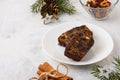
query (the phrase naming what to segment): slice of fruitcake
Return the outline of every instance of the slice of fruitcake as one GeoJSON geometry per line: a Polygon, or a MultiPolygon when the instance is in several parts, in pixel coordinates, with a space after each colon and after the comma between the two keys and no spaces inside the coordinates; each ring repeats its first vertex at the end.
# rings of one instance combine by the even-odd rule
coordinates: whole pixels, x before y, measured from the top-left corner
{"type": "Polygon", "coordinates": [[[85,26],[81,26],[81,33],[77,34],[74,36],[72,38],[67,44],[65,50],[64,55],[67,56],[67,57],[72,59],[76,61],[80,61],[87,53],[93,45],[94,44],[94,40],[92,31],[91,31],[85,26]]]}
{"type": "Polygon", "coordinates": [[[81,25],[83,26],[73,28],[73,29],[67,31],[61,34],[58,38],[59,45],[64,46],[68,45],[67,44],[71,39],[71,38],[77,34],[81,33],[83,29],[84,30],[86,28],[85,25],[81,25]]]}

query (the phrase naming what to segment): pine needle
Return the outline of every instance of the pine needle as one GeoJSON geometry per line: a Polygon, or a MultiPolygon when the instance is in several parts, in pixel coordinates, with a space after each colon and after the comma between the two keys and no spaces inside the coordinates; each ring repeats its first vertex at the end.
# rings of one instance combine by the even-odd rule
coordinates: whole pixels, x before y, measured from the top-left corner
{"type": "Polygon", "coordinates": [[[41,11],[42,0],[38,0],[31,6],[32,10],[33,13],[37,13],[41,11]]]}
{"type": "Polygon", "coordinates": [[[69,0],[56,0],[56,2],[60,7],[60,11],[63,13],[74,14],[75,10],[75,7],[70,4],[69,0]]]}
{"type": "MultiPolygon", "coordinates": [[[[59,6],[60,8],[60,12],[70,14],[74,14],[75,10],[75,8],[76,7],[72,6],[72,3],[71,5],[69,0],[56,0],[56,2],[59,6]]],[[[42,0],[38,0],[31,6],[32,10],[33,13],[37,13],[41,12],[42,0]]]]}
{"type": "Polygon", "coordinates": [[[101,69],[103,69],[103,67],[98,65],[93,66],[92,69],[92,73],[90,74],[92,74],[100,80],[120,80],[120,57],[116,57],[118,58],[114,58],[114,63],[113,61],[114,66],[114,70],[111,70],[109,73],[106,68],[105,70],[107,72],[104,74],[100,74],[102,73],[101,69]],[[104,75],[107,74],[108,74],[108,76],[104,75]]]}

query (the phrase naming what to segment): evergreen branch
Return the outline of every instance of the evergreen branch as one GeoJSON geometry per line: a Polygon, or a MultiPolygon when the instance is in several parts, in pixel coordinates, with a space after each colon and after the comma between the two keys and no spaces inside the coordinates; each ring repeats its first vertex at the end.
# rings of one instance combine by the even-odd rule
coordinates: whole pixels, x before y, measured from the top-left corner
{"type": "Polygon", "coordinates": [[[92,74],[96,77],[101,80],[120,80],[120,57],[116,58],[114,58],[114,63],[113,61],[114,66],[114,70],[111,70],[111,72],[108,72],[107,69],[102,70],[100,70],[104,68],[103,67],[98,65],[96,65],[92,67],[92,71],[91,74],[92,74]],[[108,74],[107,76],[105,75],[108,74]],[[102,74],[101,75],[101,73],[102,73],[102,74]]]}
{"type": "Polygon", "coordinates": [[[75,7],[70,4],[69,0],[56,0],[56,2],[59,6],[60,7],[60,11],[63,13],[72,14],[74,14],[75,10],[75,7]]]}
{"type": "Polygon", "coordinates": [[[97,77],[100,72],[101,71],[97,68],[101,66],[97,65],[95,65],[94,67],[93,65],[92,72],[90,73],[94,74],[95,77],[97,77]]]}
{"type": "Polygon", "coordinates": [[[31,6],[32,10],[33,13],[37,13],[41,11],[42,0],[38,0],[31,6]]]}
{"type": "MultiPolygon", "coordinates": [[[[74,14],[75,10],[75,7],[70,4],[69,0],[56,0],[56,2],[58,5],[60,9],[60,12],[70,14],[74,14]]],[[[38,0],[31,6],[32,10],[33,13],[37,13],[41,11],[42,1],[43,0],[38,0]]]]}
{"type": "Polygon", "coordinates": [[[114,64],[116,69],[119,71],[120,71],[120,57],[116,58],[113,59],[116,60],[112,63],[114,64]]]}

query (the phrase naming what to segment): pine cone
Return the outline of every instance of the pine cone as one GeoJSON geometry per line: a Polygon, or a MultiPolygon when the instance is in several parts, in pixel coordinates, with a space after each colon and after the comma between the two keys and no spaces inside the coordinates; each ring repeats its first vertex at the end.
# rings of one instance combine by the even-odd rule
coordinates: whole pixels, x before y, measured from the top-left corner
{"type": "Polygon", "coordinates": [[[44,1],[46,4],[42,6],[41,10],[41,14],[43,17],[44,18],[45,18],[47,13],[49,14],[47,15],[51,15],[56,19],[58,19],[58,16],[57,16],[60,11],[60,9],[58,5],[56,4],[55,0],[44,0],[44,1]]]}
{"type": "Polygon", "coordinates": [[[43,5],[45,6],[42,6],[41,10],[41,14],[43,18],[45,18],[47,13],[47,5],[43,5]]]}
{"type": "Polygon", "coordinates": [[[60,11],[60,9],[58,5],[56,4],[54,5],[53,6],[53,13],[58,14],[60,11]]]}

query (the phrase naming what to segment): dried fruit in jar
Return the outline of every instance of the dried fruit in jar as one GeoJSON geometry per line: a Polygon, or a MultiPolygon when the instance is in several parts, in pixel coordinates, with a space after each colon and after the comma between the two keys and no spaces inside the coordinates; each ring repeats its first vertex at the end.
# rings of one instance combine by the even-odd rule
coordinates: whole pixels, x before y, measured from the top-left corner
{"type": "Polygon", "coordinates": [[[100,8],[104,7],[108,7],[111,6],[111,2],[107,0],[89,0],[86,2],[86,6],[92,7],[95,8],[100,7],[100,8]]]}
{"type": "Polygon", "coordinates": [[[107,17],[111,10],[110,6],[111,6],[112,3],[110,1],[106,0],[87,0],[86,5],[87,6],[92,8],[88,8],[88,10],[87,10],[95,19],[100,20],[105,19],[105,17],[107,17]]]}

